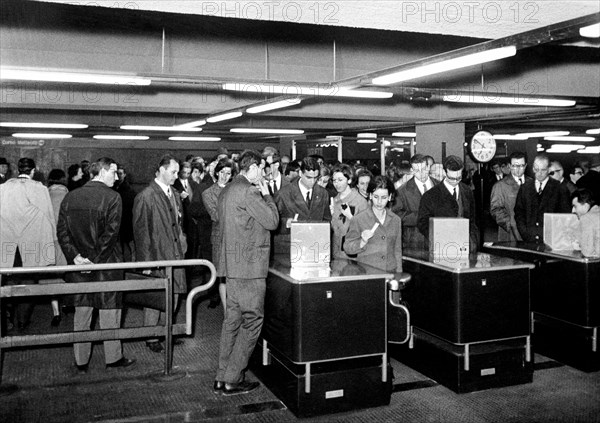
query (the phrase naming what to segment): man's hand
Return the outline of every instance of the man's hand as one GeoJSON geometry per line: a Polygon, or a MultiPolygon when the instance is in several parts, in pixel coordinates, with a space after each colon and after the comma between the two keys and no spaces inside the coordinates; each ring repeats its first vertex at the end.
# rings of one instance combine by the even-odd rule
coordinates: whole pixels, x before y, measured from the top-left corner
{"type": "Polygon", "coordinates": [[[265,196],[270,194],[268,187],[268,182],[264,179],[262,179],[258,181],[258,186],[262,195],[265,196]]]}
{"type": "Polygon", "coordinates": [[[189,195],[187,191],[182,191],[180,194],[181,199],[184,200],[189,197],[189,195]]]}
{"type": "Polygon", "coordinates": [[[79,253],[74,259],[74,264],[79,265],[93,264],[88,258],[84,258],[79,253]]]}

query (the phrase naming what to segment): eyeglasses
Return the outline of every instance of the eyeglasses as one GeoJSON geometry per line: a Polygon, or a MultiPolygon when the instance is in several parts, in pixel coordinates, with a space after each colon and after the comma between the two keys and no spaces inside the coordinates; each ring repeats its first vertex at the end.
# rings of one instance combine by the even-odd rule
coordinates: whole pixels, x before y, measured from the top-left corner
{"type": "Polygon", "coordinates": [[[513,168],[517,169],[518,168],[525,168],[526,166],[526,164],[511,164],[510,167],[513,168]]]}
{"type": "Polygon", "coordinates": [[[533,170],[536,173],[541,173],[546,172],[550,169],[546,168],[540,168],[534,167],[533,170]]]}
{"type": "Polygon", "coordinates": [[[447,179],[450,181],[459,182],[462,180],[462,176],[457,177],[455,178],[447,175],[446,178],[447,179]]]}
{"type": "Polygon", "coordinates": [[[575,171],[577,172],[573,172],[572,174],[577,175],[583,175],[583,172],[579,171],[575,171]]]}

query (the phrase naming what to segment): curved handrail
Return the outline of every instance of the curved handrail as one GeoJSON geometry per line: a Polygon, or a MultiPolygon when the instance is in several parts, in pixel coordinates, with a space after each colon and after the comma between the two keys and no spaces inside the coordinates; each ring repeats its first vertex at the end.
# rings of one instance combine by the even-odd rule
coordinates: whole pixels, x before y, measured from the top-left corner
{"type": "MultiPolygon", "coordinates": [[[[186,335],[192,335],[192,307],[194,298],[197,294],[201,292],[206,291],[212,287],[217,277],[216,273],[216,269],[213,263],[203,260],[205,265],[209,268],[211,272],[211,276],[209,282],[203,285],[197,287],[193,289],[188,293],[186,301],[186,335]]],[[[225,304],[222,305],[225,307],[225,304]]]]}

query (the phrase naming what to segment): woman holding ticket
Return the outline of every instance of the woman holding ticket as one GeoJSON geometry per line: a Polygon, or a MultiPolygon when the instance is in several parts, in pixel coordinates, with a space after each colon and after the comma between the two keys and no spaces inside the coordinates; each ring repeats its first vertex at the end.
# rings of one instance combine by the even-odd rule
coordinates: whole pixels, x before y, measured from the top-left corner
{"type": "Polygon", "coordinates": [[[402,272],[402,264],[401,219],[387,207],[391,202],[395,191],[393,183],[386,176],[376,176],[370,185],[369,192],[371,207],[355,216],[351,221],[344,245],[344,250],[349,254],[357,254],[356,260],[384,270],[390,272],[402,272]]]}

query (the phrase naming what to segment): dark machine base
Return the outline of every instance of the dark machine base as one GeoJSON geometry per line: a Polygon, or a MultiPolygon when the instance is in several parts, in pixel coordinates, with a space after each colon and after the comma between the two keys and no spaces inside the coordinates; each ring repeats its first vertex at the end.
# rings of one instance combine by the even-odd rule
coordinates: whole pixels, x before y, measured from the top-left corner
{"type": "Polygon", "coordinates": [[[386,405],[390,403],[392,387],[391,376],[391,368],[388,364],[388,381],[382,383],[381,356],[316,363],[311,365],[310,393],[305,393],[305,366],[296,365],[279,356],[271,354],[270,359],[270,365],[262,366],[262,350],[258,344],[251,361],[251,368],[254,374],[298,417],[308,417],[347,411],[364,408],[386,405]]]}
{"type": "Polygon", "coordinates": [[[536,352],[582,371],[587,372],[595,372],[600,370],[600,352],[597,350],[596,352],[592,351],[592,341],[593,333],[592,329],[569,325],[562,325],[555,321],[549,320],[536,320],[532,340],[536,352]]]}
{"type": "Polygon", "coordinates": [[[470,364],[469,371],[464,370],[464,355],[462,347],[436,340],[426,340],[415,337],[414,348],[411,349],[404,345],[391,347],[390,355],[448,388],[458,393],[464,393],[506,386],[531,383],[533,379],[533,358],[531,362],[525,362],[526,353],[525,342],[521,340],[501,341],[482,344],[471,345],[470,352],[470,364]]]}

